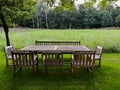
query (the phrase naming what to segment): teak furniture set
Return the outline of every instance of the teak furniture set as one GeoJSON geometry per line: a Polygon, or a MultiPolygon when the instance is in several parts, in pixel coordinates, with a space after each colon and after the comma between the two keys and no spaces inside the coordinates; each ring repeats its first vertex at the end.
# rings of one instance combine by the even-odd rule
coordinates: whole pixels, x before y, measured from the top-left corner
{"type": "MultiPolygon", "coordinates": [[[[77,68],[84,67],[88,68],[91,73],[92,71],[92,75],[94,75],[94,69],[95,59],[100,61],[98,66],[102,65],[101,64],[102,47],[98,46],[96,47],[95,51],[92,51],[87,48],[87,47],[80,45],[80,41],[37,41],[36,39],[35,44],[36,45],[27,46],[18,51],[16,51],[13,49],[9,49],[9,56],[11,53],[11,58],[8,58],[7,55],[8,57],[6,49],[7,48],[9,47],[4,47],[4,49],[6,54],[6,64],[7,68],[9,66],[8,61],[10,59],[11,59],[13,63],[14,71],[13,75],[15,76],[17,71],[17,68],[18,66],[21,71],[22,67],[28,67],[32,68],[33,72],[33,75],[38,69],[38,54],[42,54],[42,62],[43,70],[46,71],[48,67],[59,67],[63,70],[64,60],[63,54],[72,54],[71,66],[71,70],[73,74],[74,73],[74,69],[77,68]]],[[[9,48],[11,48],[10,46],[9,48]]]]}

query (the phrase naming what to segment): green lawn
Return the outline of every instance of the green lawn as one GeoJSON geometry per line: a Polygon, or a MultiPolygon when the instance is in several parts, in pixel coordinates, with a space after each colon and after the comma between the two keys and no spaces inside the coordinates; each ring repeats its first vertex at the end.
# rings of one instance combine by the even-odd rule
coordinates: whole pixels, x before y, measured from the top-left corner
{"type": "MultiPolygon", "coordinates": [[[[3,32],[0,32],[0,90],[119,90],[120,86],[120,53],[103,53],[102,61],[102,65],[99,69],[96,65],[95,68],[95,74],[93,78],[90,72],[89,72],[85,69],[77,69],[75,74],[73,77],[70,71],[70,65],[64,67],[64,72],[60,72],[53,70],[55,69],[49,70],[47,71],[49,72],[43,75],[42,72],[42,67],[40,64],[39,68],[39,72],[34,75],[32,73],[31,69],[24,69],[20,72],[18,72],[15,78],[12,76],[13,70],[12,72],[13,68],[12,67],[6,68],[5,63],[5,58],[2,47],[5,46],[5,37],[3,32]]],[[[111,31],[106,30],[102,31],[103,30],[96,30],[98,31],[92,30],[55,30],[37,30],[33,31],[29,30],[31,31],[22,31],[10,32],[10,36],[11,44],[17,49],[19,49],[27,45],[30,45],[34,44],[34,40],[81,40],[81,44],[86,46],[91,49],[95,49],[93,48],[97,45],[100,45],[104,47],[104,52],[107,51],[111,52],[114,48],[114,51],[119,51],[120,47],[119,38],[120,40],[119,30],[109,30],[111,31]],[[112,50],[111,47],[114,47],[112,50]]],[[[70,60],[70,56],[65,56],[65,59],[70,60]]]]}
{"type": "MultiPolygon", "coordinates": [[[[40,64],[39,68],[39,72],[34,75],[32,74],[32,70],[27,68],[17,73],[16,77],[13,77],[12,75],[13,71],[12,67],[6,68],[5,65],[5,57],[3,52],[1,52],[0,55],[0,86],[1,90],[69,90],[67,89],[72,90],[119,90],[120,86],[120,54],[118,53],[111,54],[105,53],[103,55],[102,60],[102,64],[101,68],[97,68],[99,67],[95,66],[95,74],[93,78],[90,72],[89,72],[85,69],[77,69],[75,74],[73,77],[70,71],[70,66],[65,66],[64,68],[64,72],[60,72],[48,69],[48,74],[47,72],[44,76],[42,72],[42,67],[40,64]]],[[[96,63],[97,65],[97,62],[96,63]]]]}

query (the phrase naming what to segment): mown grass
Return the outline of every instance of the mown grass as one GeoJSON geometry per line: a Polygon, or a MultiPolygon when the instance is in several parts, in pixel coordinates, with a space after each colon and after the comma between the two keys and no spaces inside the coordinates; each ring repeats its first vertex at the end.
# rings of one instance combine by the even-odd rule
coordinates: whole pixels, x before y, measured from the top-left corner
{"type": "MultiPolygon", "coordinates": [[[[0,52],[0,84],[1,90],[119,90],[120,86],[120,54],[118,53],[111,54],[105,53],[103,54],[102,61],[102,65],[99,69],[96,65],[95,68],[95,74],[93,78],[90,72],[89,72],[85,69],[77,69],[73,77],[70,71],[70,66],[65,66],[63,72],[60,72],[53,69],[52,70],[48,69],[48,73],[44,74],[42,72],[42,67],[40,64],[39,68],[39,72],[34,75],[32,73],[31,69],[24,69],[21,71],[17,73],[16,77],[14,77],[12,76],[13,70],[12,72],[13,68],[12,67],[6,68],[5,65],[5,60],[4,53],[2,52],[0,52]]],[[[97,62],[96,63],[97,65],[97,62]]]]}
{"type": "MultiPolygon", "coordinates": [[[[39,72],[34,75],[32,73],[31,69],[24,69],[20,72],[18,72],[16,77],[12,76],[13,71],[13,67],[6,68],[5,63],[5,57],[2,46],[5,46],[5,37],[3,32],[0,32],[0,90],[119,90],[120,86],[120,53],[103,53],[102,60],[102,65],[99,69],[96,65],[95,68],[95,74],[93,78],[90,72],[89,72],[85,69],[77,69],[75,74],[73,77],[70,71],[70,65],[64,67],[64,72],[60,72],[53,69],[47,71],[49,72],[43,75],[42,72],[42,67],[40,64],[39,68],[39,72]]],[[[85,45],[91,49],[95,49],[93,48],[97,45],[99,45],[103,46],[105,51],[112,52],[110,51],[112,47],[116,47],[115,51],[119,51],[119,42],[120,34],[119,36],[120,31],[118,30],[113,30],[109,31],[105,30],[104,31],[98,30],[97,31],[93,30],[80,30],[82,31],[76,30],[73,31],[69,30],[64,30],[66,31],[60,30],[56,30],[58,31],[52,30],[36,30],[34,31],[10,32],[10,36],[11,44],[17,49],[19,49],[27,45],[31,45],[34,44],[34,40],[81,40],[81,45],[85,45]]],[[[64,58],[69,61],[71,57],[69,55],[64,58]]]]}

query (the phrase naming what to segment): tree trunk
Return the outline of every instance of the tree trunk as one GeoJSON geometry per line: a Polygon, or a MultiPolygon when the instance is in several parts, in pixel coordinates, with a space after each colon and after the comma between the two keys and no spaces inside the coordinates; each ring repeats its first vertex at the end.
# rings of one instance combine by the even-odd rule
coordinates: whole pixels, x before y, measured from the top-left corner
{"type": "Polygon", "coordinates": [[[39,15],[37,13],[37,26],[38,30],[40,25],[39,24],[39,15]]]}
{"type": "Polygon", "coordinates": [[[33,25],[33,30],[35,28],[34,17],[33,15],[32,19],[33,25]]]}
{"type": "Polygon", "coordinates": [[[39,19],[40,23],[39,21],[40,24],[40,28],[42,28],[42,25],[41,14],[39,19]]]}
{"type": "Polygon", "coordinates": [[[47,13],[45,13],[46,17],[46,24],[48,30],[48,24],[47,17],[47,13]]]}
{"type": "Polygon", "coordinates": [[[3,25],[4,30],[6,38],[6,43],[8,47],[10,45],[9,34],[8,35],[9,31],[9,30],[4,17],[3,14],[0,14],[0,18],[3,25]]]}
{"type": "Polygon", "coordinates": [[[69,29],[71,29],[71,20],[69,24],[69,29]]]}

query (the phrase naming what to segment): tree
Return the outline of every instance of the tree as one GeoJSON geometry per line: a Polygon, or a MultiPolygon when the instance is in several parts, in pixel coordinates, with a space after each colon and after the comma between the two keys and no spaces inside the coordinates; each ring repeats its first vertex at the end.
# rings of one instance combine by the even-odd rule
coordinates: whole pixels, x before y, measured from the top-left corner
{"type": "Polygon", "coordinates": [[[119,26],[120,28],[120,15],[119,15],[115,18],[115,22],[116,26],[119,26]]]}
{"type": "Polygon", "coordinates": [[[9,28],[8,24],[11,22],[12,22],[13,19],[17,17],[22,17],[23,18],[28,16],[29,18],[32,11],[33,13],[34,6],[36,2],[35,0],[0,0],[0,18],[2,23],[6,38],[6,43],[8,47],[10,45],[9,34],[9,30],[8,26],[9,28]],[[9,19],[10,22],[8,22],[9,19]]]}
{"type": "Polygon", "coordinates": [[[120,7],[116,7],[118,8],[113,9],[111,13],[113,20],[115,26],[115,20],[118,15],[120,15],[120,7]]]}
{"type": "MultiPolygon", "coordinates": [[[[90,7],[94,5],[95,3],[99,1],[98,6],[101,7],[105,7],[111,3],[119,0],[84,0],[85,4],[85,6],[89,6],[90,7]]],[[[79,1],[77,0],[59,0],[59,3],[60,3],[59,7],[66,8],[64,9],[70,10],[71,7],[74,6],[75,1],[79,1]]],[[[45,2],[46,2],[48,6],[52,7],[56,7],[55,6],[56,1],[58,1],[58,0],[41,0],[45,2]]]]}
{"type": "Polygon", "coordinates": [[[95,9],[93,8],[89,9],[86,9],[85,16],[83,20],[83,24],[84,23],[86,28],[91,28],[95,27],[95,25],[97,21],[95,18],[95,17],[97,13],[95,9]]]}
{"type": "Polygon", "coordinates": [[[59,28],[58,24],[59,26],[59,22],[58,19],[60,18],[57,18],[58,14],[57,16],[57,12],[56,14],[52,9],[50,12],[49,10],[48,17],[48,25],[50,29],[57,28],[59,28]]]}
{"type": "Polygon", "coordinates": [[[104,27],[108,27],[113,25],[113,20],[111,15],[107,10],[103,15],[101,19],[101,25],[104,27]]]}
{"type": "Polygon", "coordinates": [[[49,11],[49,7],[43,2],[42,1],[38,1],[36,5],[35,4],[35,9],[36,11],[34,17],[38,18],[37,19],[37,28],[41,28],[42,26],[42,16],[44,16],[45,14],[46,19],[45,23],[46,21],[46,26],[48,30],[48,28],[47,15],[47,14],[49,11]],[[39,24],[40,22],[40,26],[39,24]]]}

